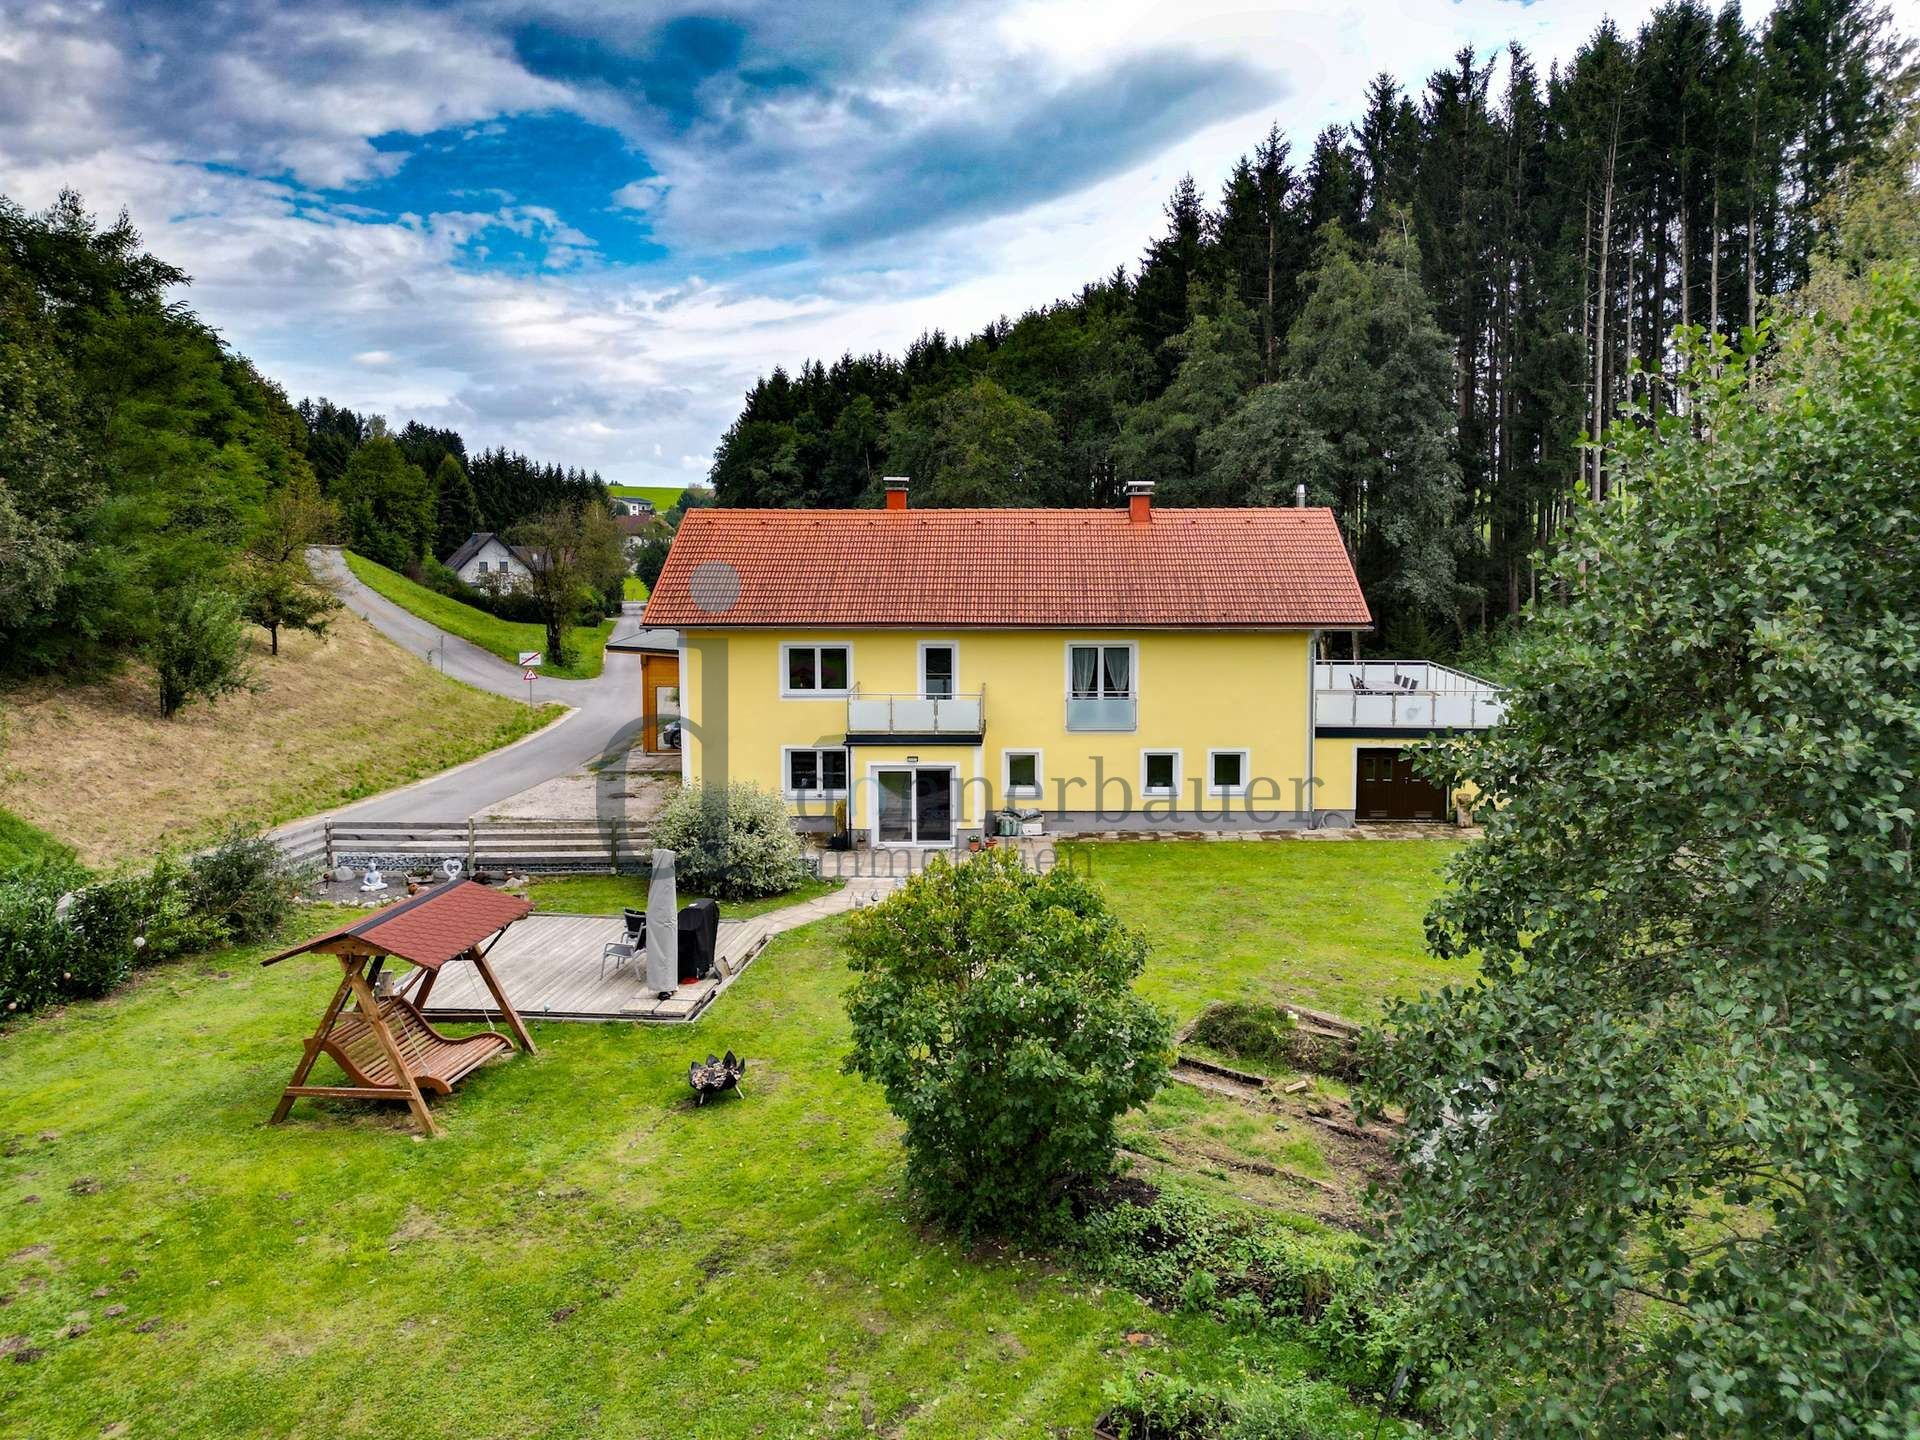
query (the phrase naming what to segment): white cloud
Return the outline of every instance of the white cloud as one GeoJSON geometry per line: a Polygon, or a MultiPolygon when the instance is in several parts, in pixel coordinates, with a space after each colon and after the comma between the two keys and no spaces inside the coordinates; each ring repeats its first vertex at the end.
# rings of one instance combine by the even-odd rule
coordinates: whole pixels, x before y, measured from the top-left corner
{"type": "Polygon", "coordinates": [[[657,178],[631,182],[617,189],[611,198],[614,207],[641,212],[652,211],[663,201],[669,188],[663,179],[657,178]]]}
{"type": "MultiPolygon", "coordinates": [[[[657,175],[622,186],[607,198],[683,244],[712,243],[748,222],[773,239],[847,197],[803,190],[818,161],[897,163],[922,122],[977,114],[1000,90],[970,90],[965,77],[995,66],[1058,86],[1093,79],[1127,58],[1177,49],[1200,58],[1253,55],[1274,74],[1271,102],[1231,119],[1182,127],[1114,175],[1041,189],[1017,208],[863,240],[855,185],[850,233],[837,251],[747,270],[696,248],[653,270],[612,266],[567,215],[477,190],[465,208],[392,217],[318,202],[306,186],[362,180],[396,163],[375,136],[457,126],[491,131],[505,115],[602,103],[526,73],[503,44],[451,14],[395,7],[372,20],[322,9],[281,17],[254,1],[253,19],[234,19],[219,49],[183,72],[104,23],[0,24],[0,192],[37,207],[71,184],[104,213],[127,206],[154,249],[194,275],[190,303],[292,393],[459,428],[475,446],[506,445],[625,481],[676,483],[700,475],[756,375],[809,357],[898,348],[929,327],[965,334],[995,316],[1047,302],[1140,255],[1172,183],[1186,170],[1212,188],[1273,116],[1304,154],[1321,125],[1353,119],[1365,81],[1384,68],[1415,90],[1466,41],[1484,55],[1514,36],[1546,63],[1569,55],[1608,7],[1631,29],[1651,3],[1390,0],[1329,10],[1024,0],[995,12],[935,10],[876,52],[868,73],[899,73],[868,92],[776,101],[731,138],[693,130],[644,154],[657,175]],[[726,166],[742,135],[783,144],[795,171],[743,175],[726,166]],[[544,263],[486,268],[474,250],[508,244],[544,263]],[[703,199],[726,201],[696,227],[687,217],[703,199]],[[904,117],[893,137],[873,115],[904,117]]],[[[1917,0],[1901,0],[1909,30],[1917,0]]]]}

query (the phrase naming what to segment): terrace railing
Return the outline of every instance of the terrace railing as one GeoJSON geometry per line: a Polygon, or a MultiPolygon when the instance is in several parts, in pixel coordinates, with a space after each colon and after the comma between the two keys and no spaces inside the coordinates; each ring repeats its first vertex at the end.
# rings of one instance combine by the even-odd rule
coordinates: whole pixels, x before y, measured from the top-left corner
{"type": "Polygon", "coordinates": [[[1321,727],[1376,729],[1482,729],[1497,724],[1504,715],[1505,701],[1501,687],[1451,667],[1427,661],[1317,662],[1316,666],[1315,725],[1321,727]]]}
{"type": "Polygon", "coordinates": [[[980,736],[984,731],[984,690],[944,695],[918,693],[863,693],[857,689],[848,697],[847,726],[848,734],[890,736],[980,736]]]}

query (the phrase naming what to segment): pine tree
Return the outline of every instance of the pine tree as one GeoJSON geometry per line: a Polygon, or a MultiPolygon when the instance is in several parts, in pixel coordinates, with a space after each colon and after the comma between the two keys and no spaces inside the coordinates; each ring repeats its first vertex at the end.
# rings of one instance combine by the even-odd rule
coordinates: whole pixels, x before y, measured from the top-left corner
{"type": "Polygon", "coordinates": [[[450,555],[475,532],[482,529],[478,501],[471,481],[450,448],[441,457],[433,474],[433,487],[436,499],[436,529],[433,549],[436,556],[444,558],[450,555]]]}
{"type": "Polygon", "coordinates": [[[1324,232],[1321,261],[1310,274],[1307,303],[1288,340],[1283,380],[1263,388],[1201,442],[1208,496],[1222,503],[1285,504],[1297,482],[1307,484],[1309,501],[1334,508],[1353,552],[1360,578],[1383,624],[1421,617],[1459,625],[1460,483],[1452,455],[1452,371],[1447,338],[1436,324],[1420,281],[1420,259],[1405,212],[1389,212],[1374,250],[1362,255],[1337,227],[1324,232]]]}
{"type": "Polygon", "coordinates": [[[1208,212],[1191,175],[1183,176],[1164,207],[1168,225],[1164,234],[1149,245],[1133,292],[1140,337],[1158,366],[1164,381],[1171,378],[1179,359],[1165,349],[1166,343],[1185,329],[1189,320],[1188,298],[1192,285],[1203,278],[1202,266],[1209,226],[1208,212]]]}
{"type": "Polygon", "coordinates": [[[1202,437],[1234,411],[1258,374],[1259,358],[1245,309],[1236,295],[1196,287],[1190,323],[1166,348],[1179,361],[1173,382],[1158,396],[1133,409],[1114,448],[1117,479],[1122,483],[1137,479],[1153,481],[1161,486],[1165,500],[1174,504],[1215,504],[1215,496],[1202,475],[1200,453],[1202,437]]]}

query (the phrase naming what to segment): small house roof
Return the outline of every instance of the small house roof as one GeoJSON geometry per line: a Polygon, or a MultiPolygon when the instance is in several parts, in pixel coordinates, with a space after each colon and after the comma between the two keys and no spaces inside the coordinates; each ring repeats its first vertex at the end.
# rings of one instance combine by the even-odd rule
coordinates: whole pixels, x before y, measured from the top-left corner
{"type": "Polygon", "coordinates": [[[444,563],[448,569],[457,571],[483,549],[489,542],[499,539],[495,532],[474,532],[444,563]]]}
{"type": "Polygon", "coordinates": [[[462,878],[437,885],[401,902],[335,928],[261,961],[264,966],[310,951],[391,956],[431,970],[468,952],[492,935],[532,912],[528,901],[462,878]]]}

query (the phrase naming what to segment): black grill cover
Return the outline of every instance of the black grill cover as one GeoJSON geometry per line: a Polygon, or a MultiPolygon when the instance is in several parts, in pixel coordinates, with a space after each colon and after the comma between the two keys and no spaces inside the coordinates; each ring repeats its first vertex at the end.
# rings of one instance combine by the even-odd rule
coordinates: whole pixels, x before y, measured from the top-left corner
{"type": "Polygon", "coordinates": [[[678,913],[679,962],[680,978],[683,983],[704,978],[714,972],[719,916],[717,904],[709,898],[691,902],[678,913]]]}

